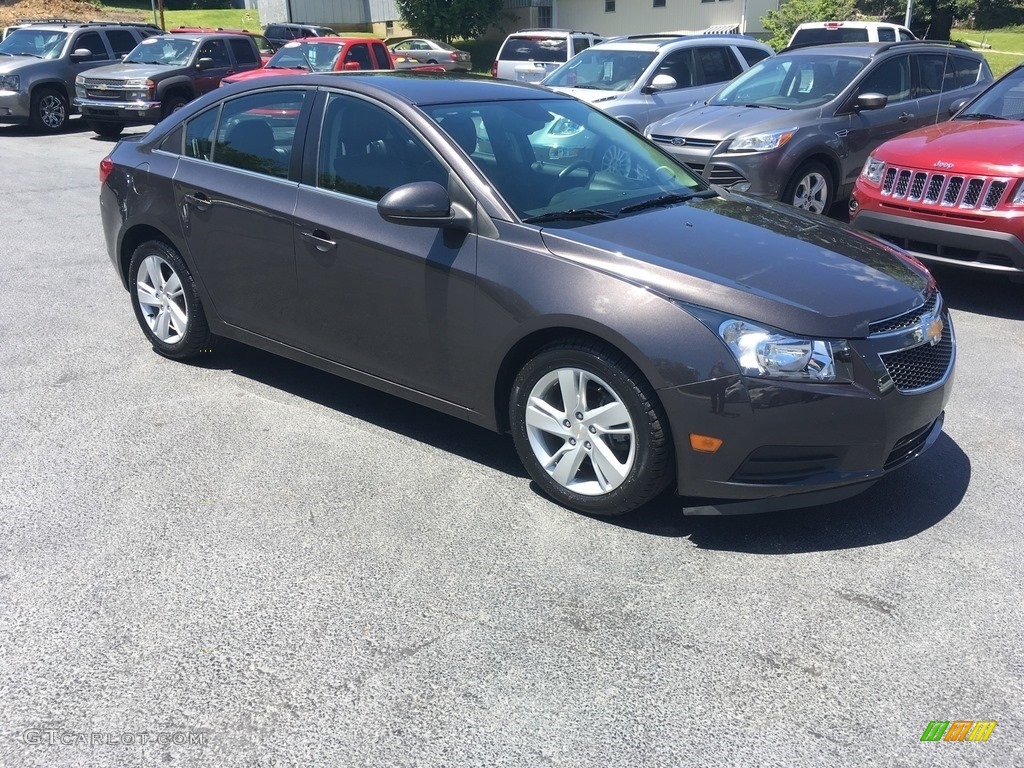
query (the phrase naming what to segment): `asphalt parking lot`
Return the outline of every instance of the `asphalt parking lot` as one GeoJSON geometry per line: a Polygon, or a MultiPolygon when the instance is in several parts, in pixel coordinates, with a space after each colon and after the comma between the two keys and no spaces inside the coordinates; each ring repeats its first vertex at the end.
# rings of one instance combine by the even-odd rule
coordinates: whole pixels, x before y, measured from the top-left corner
{"type": "Polygon", "coordinates": [[[98,213],[98,163],[112,145],[75,123],[65,135],[44,138],[17,127],[0,127],[3,207],[0,341],[0,766],[22,766],[783,766],[1024,766],[1024,625],[1021,621],[1024,475],[1024,285],[956,271],[936,273],[955,319],[959,348],[957,379],[942,438],[927,455],[850,501],[815,509],[750,517],[683,518],[671,497],[625,519],[589,520],[540,497],[519,465],[510,439],[258,351],[227,343],[196,365],[163,360],[146,345],[105,251],[98,213]],[[986,743],[921,742],[922,732],[932,720],[998,722],[986,743]]]}

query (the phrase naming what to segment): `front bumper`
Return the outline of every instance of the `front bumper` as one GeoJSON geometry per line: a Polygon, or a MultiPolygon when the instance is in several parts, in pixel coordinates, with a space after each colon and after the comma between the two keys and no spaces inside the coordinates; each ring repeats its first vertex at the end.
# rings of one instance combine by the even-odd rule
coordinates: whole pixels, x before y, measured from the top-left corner
{"type": "MultiPolygon", "coordinates": [[[[984,229],[976,226],[960,226],[946,222],[935,222],[867,209],[862,205],[851,213],[850,223],[853,228],[873,234],[893,243],[922,260],[993,272],[1024,274],[1024,242],[1014,234],[984,229]]],[[[1022,226],[1018,220],[1017,228],[1022,226]]]]}
{"type": "Polygon", "coordinates": [[[944,325],[941,342],[892,347],[892,335],[850,341],[855,382],[847,384],[813,384],[734,376],[658,391],[671,423],[676,447],[678,494],[686,498],[684,511],[690,514],[744,513],[822,504],[851,496],[923,453],[941,434],[944,410],[951,391],[955,361],[955,341],[948,313],[942,312],[944,325]],[[722,445],[715,453],[703,453],[690,448],[690,433],[720,438],[722,445]],[[915,366],[928,377],[925,387],[916,377],[915,366]]]}
{"type": "Polygon", "coordinates": [[[0,124],[20,124],[28,122],[30,118],[30,98],[28,92],[18,91],[0,91],[0,124]]]}
{"type": "Polygon", "coordinates": [[[90,120],[125,123],[130,124],[156,124],[161,118],[161,101],[106,101],[77,97],[73,101],[74,105],[85,118],[90,120]]]}
{"type": "Polygon", "coordinates": [[[683,146],[672,144],[675,137],[652,134],[649,138],[696,174],[712,184],[727,187],[738,185],[741,191],[774,200],[781,197],[784,187],[794,170],[791,160],[783,151],[752,153],[729,153],[722,151],[730,140],[721,143],[706,141],[688,140],[683,146]]]}

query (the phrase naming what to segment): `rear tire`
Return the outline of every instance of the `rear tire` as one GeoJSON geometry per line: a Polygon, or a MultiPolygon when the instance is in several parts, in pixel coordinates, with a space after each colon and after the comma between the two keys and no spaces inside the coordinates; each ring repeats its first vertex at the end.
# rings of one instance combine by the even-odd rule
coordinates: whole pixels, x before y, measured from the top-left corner
{"type": "Polygon", "coordinates": [[[592,515],[616,515],[626,513],[650,501],[667,486],[673,476],[672,445],[665,417],[655,393],[634,364],[621,353],[597,341],[581,338],[556,343],[543,348],[522,367],[513,384],[509,404],[510,424],[515,446],[525,468],[545,493],[558,502],[577,511],[592,515]]]}
{"type": "Polygon", "coordinates": [[[152,240],[143,243],[135,249],[129,266],[128,279],[132,305],[141,328],[158,353],[172,359],[185,359],[210,349],[213,341],[195,282],[187,266],[177,251],[165,242],[152,240]]]}
{"type": "Polygon", "coordinates": [[[47,133],[56,133],[65,129],[69,118],[69,106],[67,98],[57,89],[43,87],[34,90],[31,97],[30,116],[31,124],[36,130],[47,133]]]}

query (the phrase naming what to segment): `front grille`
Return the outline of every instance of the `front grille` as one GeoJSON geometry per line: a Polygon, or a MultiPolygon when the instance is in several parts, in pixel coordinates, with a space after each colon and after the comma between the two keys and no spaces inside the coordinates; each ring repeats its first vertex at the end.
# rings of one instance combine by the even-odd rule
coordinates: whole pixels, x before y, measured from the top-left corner
{"type": "Polygon", "coordinates": [[[961,175],[929,172],[889,166],[883,176],[880,190],[882,196],[928,206],[936,206],[940,208],[988,211],[995,209],[1003,200],[1011,185],[1011,179],[978,175],[961,175]]]}
{"type": "Polygon", "coordinates": [[[914,327],[920,325],[926,317],[933,314],[940,301],[940,294],[934,290],[923,305],[911,311],[901,315],[872,323],[869,327],[869,335],[875,335],[886,334],[914,327]]]}
{"type": "Polygon", "coordinates": [[[926,441],[935,423],[933,422],[901,438],[897,442],[884,463],[883,468],[888,471],[915,457],[917,453],[926,441]]]}
{"type": "Polygon", "coordinates": [[[745,181],[745,177],[734,169],[723,165],[712,165],[710,173],[706,178],[710,183],[723,186],[727,186],[745,181]]]}
{"type": "Polygon", "coordinates": [[[86,93],[87,97],[109,101],[118,101],[123,100],[124,94],[118,91],[104,90],[87,89],[86,93]]]}
{"type": "Polygon", "coordinates": [[[122,80],[87,77],[84,80],[85,87],[90,88],[95,88],[99,86],[107,86],[112,88],[123,89],[125,88],[125,82],[122,80]]]}
{"type": "Polygon", "coordinates": [[[714,148],[719,142],[714,140],[691,138],[683,138],[670,135],[652,134],[651,139],[656,143],[671,145],[682,147],[682,146],[696,148],[714,148]],[[677,145],[677,141],[682,142],[677,145]]]}
{"type": "Polygon", "coordinates": [[[839,448],[792,446],[762,446],[751,453],[730,479],[735,482],[752,483],[788,483],[799,482],[820,474],[838,470],[843,458],[843,450],[839,448]]]}
{"type": "Polygon", "coordinates": [[[904,392],[911,392],[927,388],[936,384],[942,380],[948,371],[952,360],[953,344],[951,325],[946,317],[940,341],[933,345],[926,343],[907,349],[880,355],[882,361],[897,390],[904,392]]]}

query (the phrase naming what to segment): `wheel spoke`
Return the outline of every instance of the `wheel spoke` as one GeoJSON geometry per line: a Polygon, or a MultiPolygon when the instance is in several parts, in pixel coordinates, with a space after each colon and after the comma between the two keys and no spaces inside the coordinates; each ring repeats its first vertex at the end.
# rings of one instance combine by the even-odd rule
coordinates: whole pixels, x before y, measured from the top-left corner
{"type": "Polygon", "coordinates": [[[597,479],[603,491],[607,491],[613,489],[622,483],[625,478],[628,469],[626,465],[619,462],[615,455],[602,439],[596,439],[592,441],[593,447],[591,457],[597,479]]]}
{"type": "Polygon", "coordinates": [[[179,277],[176,272],[172,272],[171,276],[166,282],[164,286],[164,291],[168,296],[170,298],[175,298],[179,296],[183,293],[183,288],[179,277]]]}
{"type": "Polygon", "coordinates": [[[565,413],[561,413],[547,402],[537,397],[531,397],[526,410],[525,417],[527,425],[547,433],[563,437],[570,435],[570,430],[564,426],[565,413]]]}
{"type": "Polygon", "coordinates": [[[621,402],[613,402],[584,413],[584,424],[598,427],[604,433],[627,434],[632,432],[628,410],[621,402]]]}
{"type": "Polygon", "coordinates": [[[553,478],[559,483],[564,486],[568,486],[576,476],[580,466],[586,454],[582,447],[582,443],[575,446],[571,446],[558,460],[553,472],[551,472],[553,478]]]}
{"type": "Polygon", "coordinates": [[[570,369],[563,369],[558,372],[558,378],[562,396],[563,406],[566,413],[575,411],[580,405],[581,372],[570,369]]]}
{"type": "Polygon", "coordinates": [[[170,302],[167,310],[170,320],[171,326],[178,335],[183,335],[187,329],[188,319],[187,315],[176,302],[170,302]]]}
{"type": "Polygon", "coordinates": [[[170,314],[165,310],[161,310],[157,316],[153,331],[156,336],[162,341],[167,341],[169,334],[169,330],[170,314]]]}
{"type": "Polygon", "coordinates": [[[148,284],[142,280],[137,280],[137,293],[140,304],[151,306],[159,306],[160,302],[155,295],[155,290],[148,284]]]}
{"type": "Polygon", "coordinates": [[[154,257],[148,257],[145,262],[146,271],[149,278],[150,283],[155,290],[162,290],[164,286],[164,281],[159,260],[154,257]]]}

